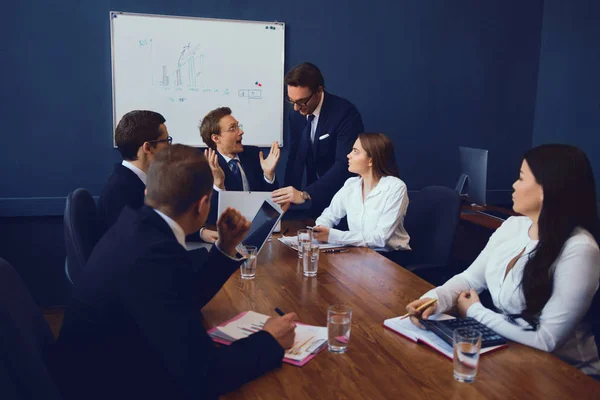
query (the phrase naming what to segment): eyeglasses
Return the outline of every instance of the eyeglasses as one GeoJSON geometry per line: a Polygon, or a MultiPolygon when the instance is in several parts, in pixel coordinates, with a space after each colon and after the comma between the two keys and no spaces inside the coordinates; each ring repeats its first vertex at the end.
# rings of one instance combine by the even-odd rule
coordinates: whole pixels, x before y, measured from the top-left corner
{"type": "Polygon", "coordinates": [[[243,130],[243,125],[241,124],[230,127],[224,131],[229,132],[239,132],[243,130]]]}
{"type": "Polygon", "coordinates": [[[162,139],[147,141],[147,143],[168,143],[168,145],[171,145],[173,140],[174,139],[170,136],[169,135],[166,139],[162,139]]]}
{"type": "Polygon", "coordinates": [[[291,105],[296,105],[300,108],[306,107],[308,103],[314,95],[315,93],[314,91],[307,99],[303,100],[294,101],[292,100],[288,97],[287,99],[288,103],[293,104],[291,105]]]}

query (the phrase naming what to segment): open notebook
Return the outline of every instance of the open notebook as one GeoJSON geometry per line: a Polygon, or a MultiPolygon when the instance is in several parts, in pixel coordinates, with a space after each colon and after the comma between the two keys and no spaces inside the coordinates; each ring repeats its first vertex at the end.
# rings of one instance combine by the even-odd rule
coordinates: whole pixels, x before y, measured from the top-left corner
{"type": "MultiPolygon", "coordinates": [[[[298,243],[297,236],[282,236],[277,239],[287,246],[298,252],[298,243]]],[[[320,244],[320,249],[327,249],[342,248],[346,246],[339,244],[321,243],[314,239],[313,238],[313,243],[320,244]]]]}
{"type": "MultiPolygon", "coordinates": [[[[296,323],[297,325],[295,331],[296,335],[294,345],[285,352],[283,362],[297,366],[303,366],[327,346],[327,328],[296,323]]],[[[269,316],[251,311],[242,313],[230,320],[208,331],[208,333],[215,342],[228,345],[237,340],[245,338],[252,334],[261,331],[269,316]]]]}
{"type": "MultiPolygon", "coordinates": [[[[451,360],[453,359],[453,347],[446,342],[434,333],[430,331],[421,329],[415,326],[408,318],[401,320],[400,317],[384,320],[383,326],[415,342],[421,342],[432,348],[451,360]]],[[[480,354],[485,354],[506,347],[505,345],[482,348],[480,354]]],[[[442,320],[455,318],[453,316],[442,314],[436,317],[431,315],[430,319],[442,320]]]]}

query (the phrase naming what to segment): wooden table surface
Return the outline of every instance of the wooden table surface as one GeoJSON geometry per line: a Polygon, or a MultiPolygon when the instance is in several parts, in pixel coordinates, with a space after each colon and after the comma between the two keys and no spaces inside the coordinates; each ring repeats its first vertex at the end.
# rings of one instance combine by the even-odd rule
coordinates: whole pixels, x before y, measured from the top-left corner
{"type": "Polygon", "coordinates": [[[406,304],[431,288],[430,284],[369,249],[355,248],[346,253],[321,254],[317,278],[304,277],[296,253],[279,242],[274,234],[273,240],[265,245],[258,258],[257,276],[254,280],[242,281],[239,273],[235,273],[216,296],[202,311],[207,328],[215,326],[246,310],[274,315],[274,307],[298,314],[298,320],[308,324],[326,326],[327,306],[342,301],[353,308],[351,335],[347,354],[333,354],[325,350],[303,368],[287,365],[245,385],[237,391],[223,397],[227,399],[462,399],[575,399],[598,398],[600,384],[554,356],[516,343],[511,343],[507,349],[482,356],[476,381],[471,384],[459,383],[454,380],[452,362],[424,345],[414,343],[383,327],[383,320],[404,314],[406,304]]]}

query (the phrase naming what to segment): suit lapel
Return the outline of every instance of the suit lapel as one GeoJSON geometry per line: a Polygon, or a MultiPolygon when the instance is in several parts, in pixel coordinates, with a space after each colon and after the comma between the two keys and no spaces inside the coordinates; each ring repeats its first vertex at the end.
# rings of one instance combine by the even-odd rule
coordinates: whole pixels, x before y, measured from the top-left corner
{"type": "Polygon", "coordinates": [[[227,163],[222,155],[218,152],[218,158],[219,164],[224,173],[225,177],[225,186],[226,190],[231,191],[242,191],[244,188],[240,187],[234,175],[231,171],[227,163]]]}
{"type": "Polygon", "coordinates": [[[327,121],[329,114],[330,103],[332,99],[330,93],[324,92],[325,97],[321,108],[315,133],[313,149],[313,160],[316,161],[318,153],[320,142],[319,138],[325,134],[326,134],[327,121]]]}

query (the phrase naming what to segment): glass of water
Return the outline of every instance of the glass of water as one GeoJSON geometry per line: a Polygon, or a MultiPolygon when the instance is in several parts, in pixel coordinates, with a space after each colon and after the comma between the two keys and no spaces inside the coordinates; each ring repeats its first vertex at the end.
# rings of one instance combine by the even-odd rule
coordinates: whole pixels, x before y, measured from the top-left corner
{"type": "Polygon", "coordinates": [[[317,275],[320,247],[319,243],[304,243],[303,256],[303,275],[309,277],[313,277],[317,275]]]}
{"type": "Polygon", "coordinates": [[[298,257],[299,259],[303,259],[303,255],[304,243],[312,243],[313,237],[313,231],[310,229],[301,229],[297,231],[298,249],[298,257]]]}
{"type": "Polygon", "coordinates": [[[330,352],[337,353],[345,353],[347,348],[350,337],[352,314],[352,310],[349,306],[342,304],[337,304],[335,305],[331,305],[328,309],[327,330],[328,328],[328,348],[330,352]]]}
{"type": "Polygon", "coordinates": [[[470,328],[457,328],[453,334],[453,346],[454,352],[453,356],[454,372],[454,377],[457,381],[470,383],[474,381],[477,373],[481,346],[482,336],[481,332],[470,328]]]}
{"type": "Polygon", "coordinates": [[[242,250],[245,261],[241,264],[240,268],[241,272],[241,279],[254,279],[256,272],[256,267],[257,247],[254,246],[244,245],[242,250]]]}

